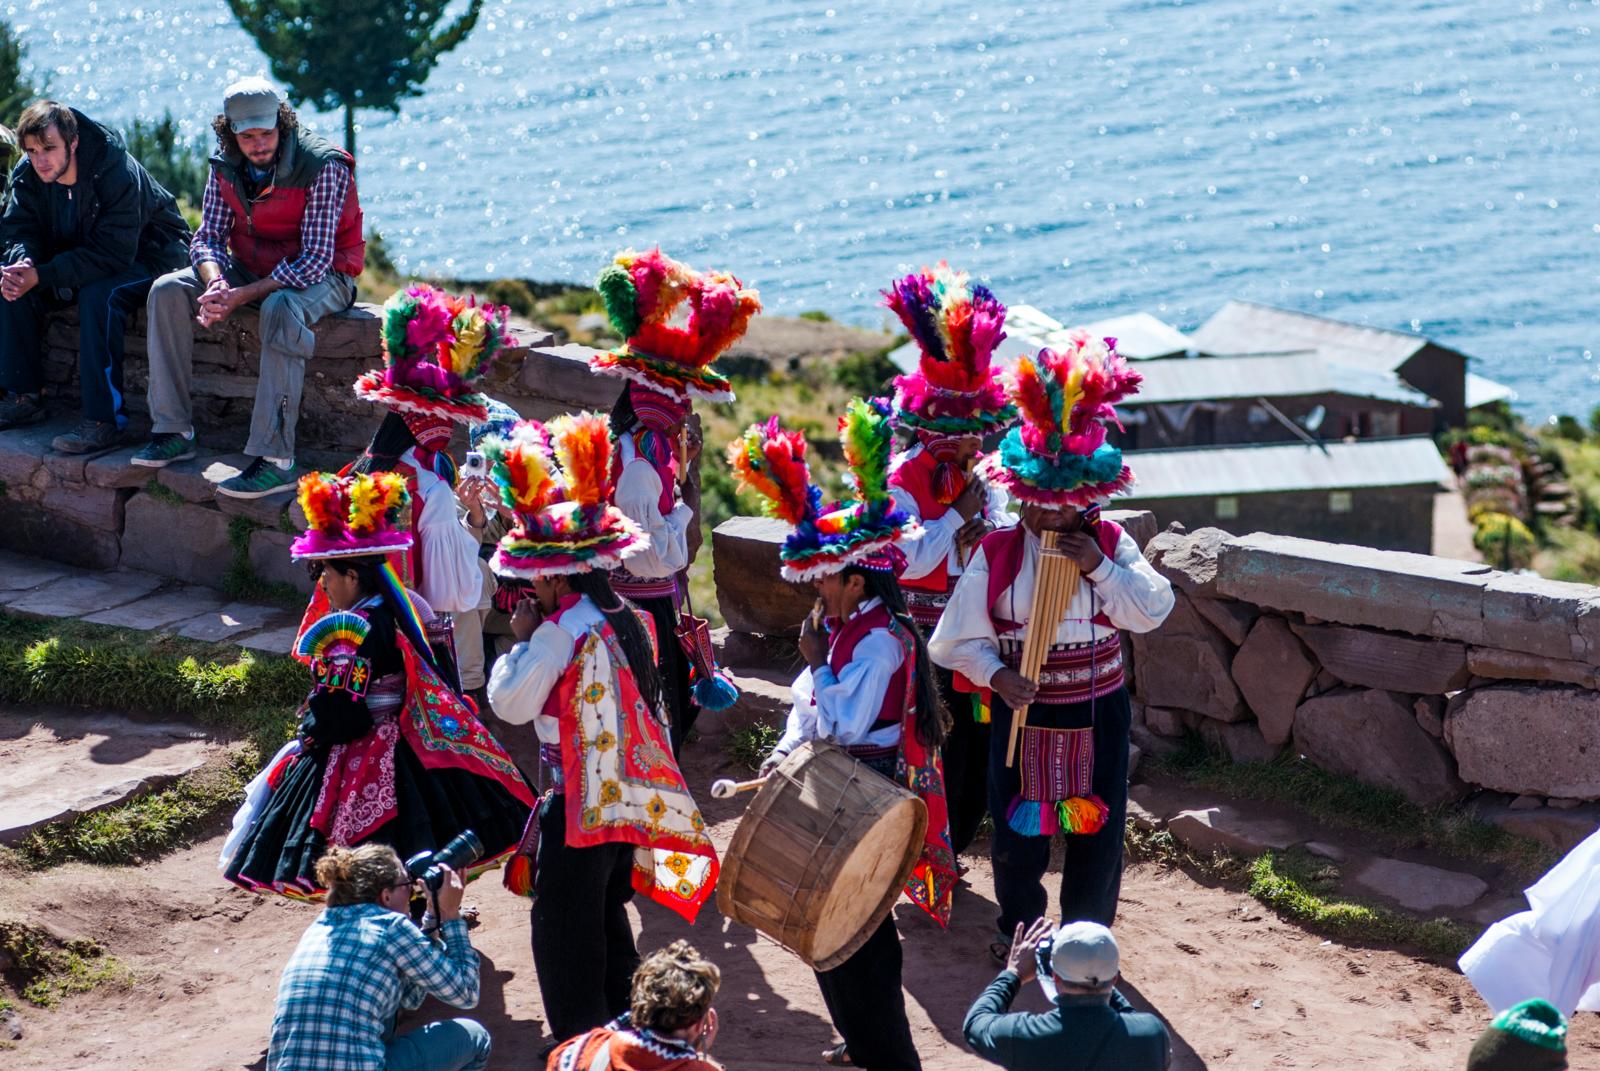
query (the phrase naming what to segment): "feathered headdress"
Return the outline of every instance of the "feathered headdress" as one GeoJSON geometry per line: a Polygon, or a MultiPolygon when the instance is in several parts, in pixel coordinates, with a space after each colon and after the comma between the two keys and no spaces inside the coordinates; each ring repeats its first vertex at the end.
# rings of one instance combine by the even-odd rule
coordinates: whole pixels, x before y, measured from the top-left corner
{"type": "Polygon", "coordinates": [[[1070,333],[1067,344],[1058,349],[1043,349],[1034,357],[1022,357],[1006,383],[1021,415],[1021,423],[1003,438],[999,451],[980,466],[980,475],[995,481],[1021,502],[1050,507],[1069,506],[1084,508],[1125,490],[1134,480],[1118,449],[1105,443],[1108,422],[1118,424],[1114,405],[1136,392],[1142,379],[1115,350],[1115,339],[1101,339],[1080,328],[1070,333]]]}
{"type": "Polygon", "coordinates": [[[482,445],[502,501],[516,516],[515,525],[500,542],[491,564],[496,574],[527,579],[616,568],[627,558],[648,546],[648,538],[638,525],[609,503],[612,490],[610,471],[611,444],[607,419],[598,413],[586,412],[558,417],[546,423],[523,421],[515,424],[507,435],[487,439],[482,445]]]}
{"type": "Polygon", "coordinates": [[[413,538],[404,513],[411,500],[405,476],[390,471],[341,477],[333,473],[317,472],[302,476],[298,490],[299,502],[308,522],[307,530],[292,543],[291,553],[295,561],[382,554],[411,546],[413,538]]]}
{"type": "Polygon", "coordinates": [[[713,362],[745,333],[751,318],[762,309],[758,292],[744,287],[736,277],[722,272],[698,272],[656,250],[646,252],[624,251],[599,276],[596,283],[614,329],[626,340],[620,348],[591,357],[591,368],[602,374],[618,376],[687,403],[697,398],[720,403],[735,400],[729,381],[712,367],[713,362]],[[689,308],[686,326],[670,326],[674,312],[686,300],[689,308]]]}
{"type": "Polygon", "coordinates": [[[887,487],[892,444],[889,403],[881,399],[862,400],[854,398],[839,421],[840,438],[849,470],[848,482],[856,498],[824,513],[821,489],[812,483],[806,459],[806,441],[800,433],[781,428],[776,417],[749,427],[742,438],[730,444],[727,455],[737,481],[764,497],[764,511],[795,528],[780,551],[783,578],[797,582],[813,580],[853,565],[897,571],[893,544],[922,535],[915,520],[895,507],[887,487]]]}
{"type": "Polygon", "coordinates": [[[354,387],[357,397],[389,406],[395,412],[425,414],[472,426],[487,419],[487,397],[477,390],[492,361],[505,349],[517,343],[507,327],[508,309],[449,294],[421,283],[393,294],[383,306],[382,340],[385,368],[361,374],[354,387]]]}
{"type": "Polygon", "coordinates": [[[904,276],[883,293],[886,307],[895,312],[920,349],[918,370],[895,379],[896,416],[902,424],[920,431],[949,436],[982,435],[1005,426],[1016,415],[992,369],[992,356],[1004,337],[1005,306],[984,286],[971,284],[967,275],[940,261],[939,266],[904,276]]]}

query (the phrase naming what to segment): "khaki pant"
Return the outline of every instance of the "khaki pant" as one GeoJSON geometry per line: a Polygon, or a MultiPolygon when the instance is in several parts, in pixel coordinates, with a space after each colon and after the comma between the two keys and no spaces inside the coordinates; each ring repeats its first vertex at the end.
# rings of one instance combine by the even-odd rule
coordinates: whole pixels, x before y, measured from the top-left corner
{"type": "MultiPolygon", "coordinates": [[[[348,309],[354,300],[355,279],[330,270],[321,281],[301,291],[284,287],[260,301],[260,369],[249,437],[243,452],[254,457],[292,458],[306,362],[315,354],[315,335],[311,326],[325,316],[348,309]]],[[[203,286],[192,267],[161,276],[152,287],[147,300],[149,368],[148,401],[155,433],[183,433],[192,429],[192,368],[195,322],[203,286]]],[[[240,286],[255,280],[234,264],[224,273],[230,285],[240,286]]]]}
{"type": "Polygon", "coordinates": [[[479,565],[483,575],[483,585],[478,604],[472,610],[456,612],[453,616],[455,623],[455,641],[458,667],[463,690],[474,690],[486,686],[488,670],[484,641],[484,622],[492,607],[492,595],[495,589],[493,574],[487,563],[480,559],[479,565]]]}

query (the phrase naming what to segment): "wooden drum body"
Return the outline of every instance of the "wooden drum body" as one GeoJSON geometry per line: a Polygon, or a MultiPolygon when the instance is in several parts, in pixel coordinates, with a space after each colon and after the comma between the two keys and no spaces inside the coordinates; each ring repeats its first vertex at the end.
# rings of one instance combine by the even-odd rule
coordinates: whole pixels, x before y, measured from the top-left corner
{"type": "Polygon", "coordinates": [[[841,964],[866,942],[893,905],[920,854],[928,822],[926,807],[915,795],[849,756],[843,749],[825,742],[806,742],[785,758],[755,794],[724,856],[717,892],[718,908],[729,917],[753,927],[792,950],[814,969],[823,972],[841,964]]]}

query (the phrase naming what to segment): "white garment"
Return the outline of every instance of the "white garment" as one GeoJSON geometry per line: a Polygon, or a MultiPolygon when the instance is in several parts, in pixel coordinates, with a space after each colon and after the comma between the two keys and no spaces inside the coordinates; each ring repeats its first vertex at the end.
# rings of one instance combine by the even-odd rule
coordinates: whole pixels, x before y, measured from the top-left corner
{"type": "Polygon", "coordinates": [[[221,850],[218,863],[219,870],[225,871],[242,844],[246,836],[254,826],[271,793],[268,783],[269,773],[286,757],[299,753],[302,745],[297,737],[287,742],[247,785],[244,802],[236,812],[232,820],[230,831],[221,850]]]}
{"type": "Polygon", "coordinates": [[[488,681],[487,692],[491,707],[502,720],[517,725],[533,724],[541,744],[560,745],[559,721],[543,713],[547,698],[573,660],[579,642],[591,631],[600,627],[605,618],[590,598],[584,594],[556,620],[544,620],[527,642],[517,642],[509,652],[496,662],[488,681]]]}
{"type": "Polygon", "coordinates": [[[479,565],[477,537],[467,528],[454,491],[449,484],[419,460],[416,447],[410,447],[399,458],[416,470],[417,494],[422,504],[417,518],[416,533],[420,546],[422,581],[418,589],[435,611],[448,613],[473,609],[480,602],[484,580],[479,565]]]}
{"type": "MultiPolygon", "coordinates": [[[[787,721],[785,733],[773,751],[774,758],[786,755],[807,740],[825,739],[843,746],[866,745],[882,748],[899,744],[901,727],[898,723],[869,732],[882,707],[891,679],[904,663],[904,649],[886,627],[871,631],[855,645],[850,663],[837,676],[827,663],[815,671],[805,668],[790,688],[793,702],[787,721]]],[[[852,616],[852,620],[882,604],[878,598],[867,599],[852,616]]]]}
{"type": "Polygon", "coordinates": [[[640,525],[649,537],[648,547],[630,556],[625,563],[626,570],[635,576],[650,579],[671,577],[688,567],[689,559],[687,531],[693,520],[693,510],[680,499],[666,515],[661,514],[660,499],[663,489],[660,476],[649,462],[637,454],[632,438],[626,435],[618,438],[617,445],[621,459],[621,469],[614,497],[615,504],[622,513],[640,525]]]}
{"type": "MultiPolygon", "coordinates": [[[[1116,629],[1143,633],[1159,627],[1175,605],[1171,584],[1146,562],[1134,540],[1124,531],[1120,535],[1114,557],[1103,559],[1097,568],[1084,576],[1053,641],[1054,645],[1087,643],[1102,639],[1116,629]],[[1102,612],[1115,628],[1093,625],[1091,618],[1102,612]]],[[[928,642],[932,662],[960,673],[972,681],[987,684],[998,669],[1004,668],[997,635],[986,603],[989,570],[985,552],[980,548],[969,562],[928,642]]],[[[1001,591],[995,605],[1001,618],[1019,623],[1005,634],[1008,639],[1021,640],[1031,611],[1040,546],[1039,537],[1028,531],[1019,569],[1011,585],[1001,591]]]]}
{"type": "Polygon", "coordinates": [[[1494,924],[1460,957],[1459,966],[1495,1013],[1528,999],[1544,998],[1569,1018],[1577,1011],[1600,1011],[1600,832],[1593,833],[1525,892],[1531,908],[1494,924]]]}
{"type": "MultiPolygon", "coordinates": [[[[914,497],[902,487],[890,486],[890,494],[897,507],[923,523],[922,538],[899,544],[908,559],[903,578],[917,579],[934,571],[940,563],[945,564],[949,576],[959,576],[963,571],[956,545],[956,534],[965,522],[953,508],[934,521],[924,521],[914,497]]],[[[983,516],[1000,529],[1017,524],[1018,518],[1008,510],[1009,496],[994,482],[987,485],[987,500],[983,516]]],[[[891,467],[894,471],[919,455],[925,448],[919,443],[897,457],[891,467]]]]}

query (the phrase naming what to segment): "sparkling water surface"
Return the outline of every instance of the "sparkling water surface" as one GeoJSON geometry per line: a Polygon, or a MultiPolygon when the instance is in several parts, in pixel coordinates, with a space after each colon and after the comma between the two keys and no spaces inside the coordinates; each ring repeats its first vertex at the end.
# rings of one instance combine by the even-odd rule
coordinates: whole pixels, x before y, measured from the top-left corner
{"type": "MultiPolygon", "coordinates": [[[[1253,299],[1379,326],[1417,330],[1475,356],[1474,370],[1514,386],[1526,416],[1588,412],[1600,399],[1595,316],[1600,267],[1600,0],[1359,0],[1281,3],[1259,0],[1107,0],[1019,5],[764,0],[489,2],[472,37],[437,66],[422,97],[404,102],[401,113],[358,112],[362,202],[406,269],[443,274],[588,280],[619,246],[657,244],[699,266],[733,269],[778,313],[817,308],[869,327],[886,324],[876,293],[895,272],[943,257],[987,279],[1004,301],[1035,304],[1068,323],[1143,309],[1190,329],[1230,298],[1253,299]]],[[[203,131],[232,77],[265,72],[266,60],[219,0],[18,0],[0,5],[56,95],[114,123],[171,109],[193,134],[203,131]]],[[[338,139],[342,118],[310,114],[309,124],[338,139]]]]}

